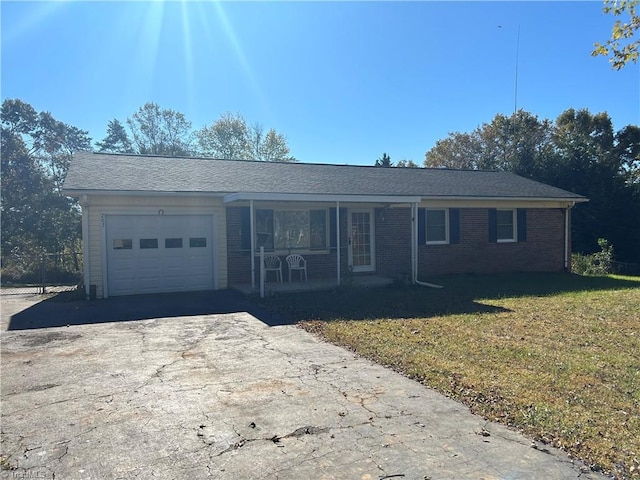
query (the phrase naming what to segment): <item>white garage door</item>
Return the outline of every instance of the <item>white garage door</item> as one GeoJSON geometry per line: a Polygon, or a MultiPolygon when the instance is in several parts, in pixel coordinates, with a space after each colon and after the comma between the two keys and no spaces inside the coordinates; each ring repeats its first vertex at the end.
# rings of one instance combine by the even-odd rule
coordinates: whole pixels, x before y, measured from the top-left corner
{"type": "Polygon", "coordinates": [[[207,215],[106,215],[107,280],[109,296],[202,290],[213,289],[213,216],[207,215]]]}

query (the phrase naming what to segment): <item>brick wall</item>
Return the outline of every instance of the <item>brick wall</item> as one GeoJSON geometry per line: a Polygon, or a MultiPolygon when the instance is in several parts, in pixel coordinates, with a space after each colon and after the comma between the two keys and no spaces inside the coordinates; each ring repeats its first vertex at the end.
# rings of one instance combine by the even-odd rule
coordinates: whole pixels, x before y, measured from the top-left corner
{"type": "Polygon", "coordinates": [[[460,243],[445,245],[419,245],[419,277],[433,275],[459,273],[494,273],[524,271],[562,271],[564,267],[564,209],[527,209],[527,241],[512,243],[488,243],[488,209],[460,209],[460,243]]]}
{"type": "MultiPolygon", "coordinates": [[[[467,273],[493,273],[519,271],[562,271],[564,267],[564,209],[527,209],[527,241],[514,243],[488,243],[488,211],[485,207],[460,209],[460,243],[444,245],[420,245],[418,249],[419,277],[444,274],[467,273]]],[[[375,228],[376,274],[394,278],[411,276],[411,210],[407,208],[375,209],[375,228]]],[[[227,207],[227,231],[228,277],[230,285],[251,284],[251,270],[250,251],[241,251],[241,209],[237,207],[227,207]]],[[[315,254],[305,254],[309,279],[336,278],[336,251],[334,247],[329,253],[315,254]]],[[[344,274],[347,268],[348,242],[347,217],[343,214],[341,218],[341,266],[344,274]]],[[[288,268],[283,263],[283,277],[288,278],[288,268]]],[[[256,261],[256,282],[259,274],[258,261],[256,261]]],[[[279,255],[283,262],[286,255],[279,255]]]]}
{"type": "Polygon", "coordinates": [[[411,277],[411,208],[390,208],[388,209],[376,209],[375,240],[376,262],[376,273],[393,278],[406,277],[411,277]]]}

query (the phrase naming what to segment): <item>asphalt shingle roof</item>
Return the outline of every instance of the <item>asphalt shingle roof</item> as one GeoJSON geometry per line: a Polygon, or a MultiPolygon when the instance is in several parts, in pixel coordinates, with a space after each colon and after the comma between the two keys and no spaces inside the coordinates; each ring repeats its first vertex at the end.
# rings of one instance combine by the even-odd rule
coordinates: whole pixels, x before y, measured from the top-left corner
{"type": "Polygon", "coordinates": [[[65,192],[70,195],[82,192],[147,192],[151,193],[170,192],[217,193],[294,193],[326,195],[379,195],[435,197],[487,197],[587,200],[582,196],[506,172],[412,168],[387,168],[360,166],[296,163],[275,163],[195,158],[110,154],[78,152],[73,157],[64,185],[65,192]]]}

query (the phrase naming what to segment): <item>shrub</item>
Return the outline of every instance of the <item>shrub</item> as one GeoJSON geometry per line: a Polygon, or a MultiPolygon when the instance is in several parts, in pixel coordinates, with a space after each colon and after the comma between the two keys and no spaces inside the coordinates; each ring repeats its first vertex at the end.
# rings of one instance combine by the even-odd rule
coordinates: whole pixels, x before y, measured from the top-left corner
{"type": "Polygon", "coordinates": [[[606,239],[598,238],[597,242],[601,250],[592,254],[586,255],[578,253],[572,254],[572,272],[581,275],[606,275],[614,272],[614,251],[613,246],[606,239]]]}

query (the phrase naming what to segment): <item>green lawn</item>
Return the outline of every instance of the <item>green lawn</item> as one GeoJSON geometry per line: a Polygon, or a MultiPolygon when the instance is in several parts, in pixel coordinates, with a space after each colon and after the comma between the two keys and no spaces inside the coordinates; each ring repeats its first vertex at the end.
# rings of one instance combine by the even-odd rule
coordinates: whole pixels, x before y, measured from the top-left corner
{"type": "Polygon", "coordinates": [[[279,295],[266,299],[265,304],[306,329],[371,359],[399,371],[468,405],[476,413],[521,430],[531,437],[561,448],[592,466],[620,478],[640,478],[640,277],[583,277],[565,274],[519,274],[492,276],[452,276],[429,280],[446,288],[442,289],[408,286],[397,286],[368,290],[350,289],[334,292],[279,295]]]}

